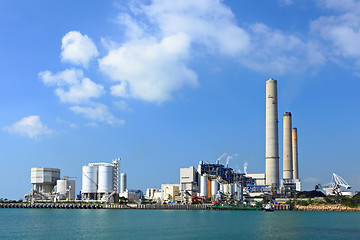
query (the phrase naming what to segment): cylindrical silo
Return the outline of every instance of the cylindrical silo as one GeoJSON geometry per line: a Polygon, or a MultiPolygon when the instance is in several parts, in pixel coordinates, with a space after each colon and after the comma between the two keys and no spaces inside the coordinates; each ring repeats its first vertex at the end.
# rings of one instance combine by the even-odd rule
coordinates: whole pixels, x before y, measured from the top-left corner
{"type": "Polygon", "coordinates": [[[298,149],[297,132],[297,128],[293,128],[292,131],[292,152],[293,160],[292,158],[293,164],[293,178],[295,179],[299,179],[298,164],[298,149]]]}
{"type": "Polygon", "coordinates": [[[82,193],[95,193],[97,192],[98,178],[98,167],[96,166],[87,165],[82,167],[82,193]]]}
{"type": "Polygon", "coordinates": [[[203,197],[207,197],[208,195],[208,177],[206,176],[201,176],[200,179],[200,196],[203,197]]]}
{"type": "Polygon", "coordinates": [[[121,173],[120,184],[120,193],[124,193],[127,187],[127,174],[125,173],[121,173]]]}
{"type": "Polygon", "coordinates": [[[290,112],[285,112],[283,116],[283,179],[293,179],[293,170],[292,163],[293,165],[292,158],[292,117],[290,112]]]}
{"type": "Polygon", "coordinates": [[[277,92],[277,81],[271,78],[266,81],[266,184],[269,185],[275,184],[277,187],[279,184],[279,157],[278,134],[278,115],[277,92]]]}
{"type": "Polygon", "coordinates": [[[100,165],[98,168],[98,193],[102,193],[111,192],[113,191],[114,177],[114,166],[109,164],[110,165],[100,165]]]}
{"type": "Polygon", "coordinates": [[[219,184],[216,179],[212,179],[211,186],[211,195],[212,197],[216,195],[219,189],[219,184]]]}
{"type": "Polygon", "coordinates": [[[57,180],[57,185],[56,183],[57,188],[56,193],[60,195],[66,195],[67,185],[68,180],[63,179],[61,180],[57,180]]]}
{"type": "Polygon", "coordinates": [[[228,194],[229,192],[228,193],[229,190],[228,185],[229,184],[225,183],[221,185],[223,185],[223,192],[224,194],[228,194]]]}

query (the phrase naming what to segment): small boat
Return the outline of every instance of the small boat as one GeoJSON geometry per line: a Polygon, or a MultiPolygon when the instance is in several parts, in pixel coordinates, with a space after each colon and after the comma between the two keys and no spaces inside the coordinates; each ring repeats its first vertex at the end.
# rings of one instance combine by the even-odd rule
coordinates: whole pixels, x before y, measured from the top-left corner
{"type": "Polygon", "coordinates": [[[264,207],[264,211],[270,211],[268,212],[272,211],[270,212],[274,211],[274,207],[272,205],[268,204],[264,207]]]}

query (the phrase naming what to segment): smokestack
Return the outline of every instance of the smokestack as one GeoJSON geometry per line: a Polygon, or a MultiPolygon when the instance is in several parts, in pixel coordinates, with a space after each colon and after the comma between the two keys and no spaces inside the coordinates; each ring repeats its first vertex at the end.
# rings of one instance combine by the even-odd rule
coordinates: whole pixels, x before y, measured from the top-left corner
{"type": "Polygon", "coordinates": [[[279,187],[279,158],[278,135],[278,115],[277,92],[277,81],[271,78],[266,81],[266,185],[270,185],[274,184],[279,187]]]}
{"type": "Polygon", "coordinates": [[[291,113],[289,112],[285,112],[283,116],[283,179],[293,179],[293,174],[292,149],[292,124],[291,113]]]}
{"type": "Polygon", "coordinates": [[[293,128],[292,131],[292,145],[293,167],[293,179],[299,179],[298,166],[298,149],[297,132],[297,128],[293,128]]]}

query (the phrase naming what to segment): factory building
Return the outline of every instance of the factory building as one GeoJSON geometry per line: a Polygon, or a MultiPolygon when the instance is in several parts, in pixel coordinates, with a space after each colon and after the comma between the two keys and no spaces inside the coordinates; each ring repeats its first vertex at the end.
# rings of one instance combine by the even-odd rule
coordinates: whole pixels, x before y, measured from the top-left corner
{"type": "Polygon", "coordinates": [[[44,201],[75,200],[75,180],[70,180],[68,176],[64,176],[63,179],[60,179],[60,168],[52,168],[36,167],[31,169],[31,184],[33,184],[33,188],[30,193],[25,195],[24,199],[28,201],[44,201]]]}
{"type": "Polygon", "coordinates": [[[152,188],[148,188],[146,191],[146,199],[149,199],[155,201],[159,203],[162,201],[162,191],[160,189],[152,188]]]}
{"type": "Polygon", "coordinates": [[[197,170],[192,166],[193,167],[185,168],[180,168],[180,190],[182,193],[187,192],[185,193],[191,195],[189,196],[197,195],[200,189],[199,182],[199,175],[197,170]]]}
{"type": "Polygon", "coordinates": [[[74,200],[76,191],[75,190],[75,180],[70,180],[68,176],[64,176],[63,179],[57,180],[56,189],[56,195],[58,200],[74,200]]]}
{"type": "Polygon", "coordinates": [[[180,184],[161,184],[161,186],[162,198],[161,196],[162,201],[167,202],[175,202],[176,198],[176,197],[180,196],[180,184]]]}
{"type": "Polygon", "coordinates": [[[119,194],[119,197],[123,197],[127,199],[131,202],[136,202],[140,199],[143,198],[143,194],[141,190],[136,190],[126,189],[125,191],[119,194]]]}
{"type": "Polygon", "coordinates": [[[82,199],[87,200],[97,200],[108,201],[111,196],[116,196],[119,191],[118,189],[119,175],[119,158],[113,161],[112,164],[108,163],[90,163],[82,167],[82,199]]]}
{"type": "Polygon", "coordinates": [[[51,194],[53,191],[56,184],[56,181],[60,179],[60,169],[58,168],[54,168],[34,167],[36,168],[31,168],[31,184],[33,184],[33,190],[38,193],[43,194],[51,194]]]}
{"type": "Polygon", "coordinates": [[[266,184],[266,178],[264,173],[259,173],[261,174],[246,174],[247,177],[251,177],[253,179],[254,183],[254,185],[261,186],[265,186],[266,184]]]}

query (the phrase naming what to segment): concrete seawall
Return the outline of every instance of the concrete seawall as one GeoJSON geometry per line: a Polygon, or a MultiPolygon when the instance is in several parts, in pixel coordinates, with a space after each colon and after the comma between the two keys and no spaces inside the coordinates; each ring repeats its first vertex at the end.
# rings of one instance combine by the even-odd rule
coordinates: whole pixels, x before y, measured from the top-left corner
{"type": "Polygon", "coordinates": [[[334,205],[310,205],[306,206],[296,205],[293,207],[293,210],[298,211],[360,211],[360,208],[352,208],[340,205],[341,204],[338,204],[334,205]]]}
{"type": "Polygon", "coordinates": [[[79,203],[75,204],[71,203],[37,203],[33,204],[27,203],[1,203],[0,208],[26,208],[49,209],[161,209],[184,210],[205,210],[210,209],[209,205],[144,205],[146,204],[141,205],[135,204],[131,205],[109,204],[95,204],[79,203]]]}

